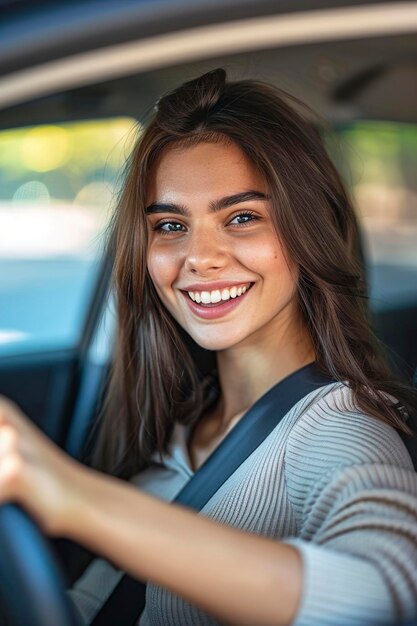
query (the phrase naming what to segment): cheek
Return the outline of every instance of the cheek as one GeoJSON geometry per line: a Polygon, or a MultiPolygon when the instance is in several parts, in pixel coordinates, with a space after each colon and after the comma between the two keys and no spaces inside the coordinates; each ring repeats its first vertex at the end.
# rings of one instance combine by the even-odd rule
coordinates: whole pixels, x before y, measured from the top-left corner
{"type": "Polygon", "coordinates": [[[256,239],[248,240],[245,244],[240,246],[239,253],[240,258],[245,261],[246,265],[262,275],[278,272],[281,274],[290,272],[284,253],[283,248],[277,239],[275,235],[271,233],[268,237],[263,236],[256,239]]]}
{"type": "Polygon", "coordinates": [[[173,283],[176,279],[178,274],[178,258],[169,249],[159,246],[151,244],[148,251],[147,260],[147,266],[150,276],[155,287],[162,298],[165,290],[171,287],[173,283]]]}
{"type": "Polygon", "coordinates": [[[268,288],[271,298],[275,301],[277,297],[287,299],[292,297],[296,290],[298,278],[298,271],[296,265],[288,261],[284,253],[284,248],[272,233],[271,236],[263,239],[256,243],[253,242],[244,249],[241,250],[245,265],[260,276],[268,288]]]}

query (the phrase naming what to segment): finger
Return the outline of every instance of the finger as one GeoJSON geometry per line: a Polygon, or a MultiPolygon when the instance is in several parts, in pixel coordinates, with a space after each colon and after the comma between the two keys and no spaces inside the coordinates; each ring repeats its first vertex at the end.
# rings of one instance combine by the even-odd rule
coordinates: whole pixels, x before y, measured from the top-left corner
{"type": "Polygon", "coordinates": [[[28,436],[22,429],[7,423],[0,424],[0,461],[8,455],[15,453],[20,455],[25,462],[32,461],[36,461],[39,456],[42,457],[42,449],[39,448],[39,441],[37,446],[36,441],[33,436],[28,436]]]}
{"type": "Polygon", "coordinates": [[[7,413],[9,411],[17,415],[23,415],[23,413],[19,406],[12,400],[10,398],[0,394],[0,406],[4,407],[5,412],[7,413]]]}
{"type": "Polygon", "coordinates": [[[2,403],[2,399],[0,397],[0,425],[6,423],[6,411],[5,407],[2,403]]]}
{"type": "Polygon", "coordinates": [[[5,423],[10,422],[11,415],[17,410],[10,399],[0,394],[0,423],[5,423]]]}
{"type": "Polygon", "coordinates": [[[24,463],[18,451],[18,437],[16,432],[11,426],[0,426],[0,501],[3,502],[16,499],[22,480],[24,467],[24,463]]]}
{"type": "Polygon", "coordinates": [[[23,432],[26,430],[32,431],[33,425],[19,407],[18,405],[8,398],[0,395],[0,424],[8,423],[14,426],[18,432],[23,432]]]}
{"type": "Polygon", "coordinates": [[[18,499],[23,476],[23,464],[21,458],[16,454],[10,454],[5,459],[0,462],[0,502],[15,501],[18,499]]]}
{"type": "Polygon", "coordinates": [[[17,447],[18,439],[17,434],[14,428],[6,424],[0,426],[0,458],[4,458],[6,455],[17,451],[17,447]]]}

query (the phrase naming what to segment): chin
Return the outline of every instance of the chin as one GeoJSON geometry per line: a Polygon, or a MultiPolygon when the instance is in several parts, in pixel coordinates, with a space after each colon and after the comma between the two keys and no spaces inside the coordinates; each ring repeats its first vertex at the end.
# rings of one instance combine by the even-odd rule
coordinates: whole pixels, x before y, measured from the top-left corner
{"type": "Polygon", "coordinates": [[[224,334],[217,336],[208,336],[208,334],[204,336],[197,335],[189,333],[192,338],[201,348],[212,351],[218,351],[227,349],[232,347],[240,341],[237,339],[232,339],[224,334]]]}

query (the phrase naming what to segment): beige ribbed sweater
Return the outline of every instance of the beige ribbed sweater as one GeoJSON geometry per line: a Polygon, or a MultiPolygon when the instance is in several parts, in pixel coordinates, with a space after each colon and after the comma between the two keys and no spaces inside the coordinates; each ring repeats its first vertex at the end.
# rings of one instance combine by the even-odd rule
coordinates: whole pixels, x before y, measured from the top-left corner
{"type": "MultiPolygon", "coordinates": [[[[297,547],[302,555],[304,571],[302,601],[293,626],[368,626],[389,624],[398,619],[417,616],[417,477],[403,442],[394,430],[382,422],[355,410],[349,389],[341,383],[333,383],[311,393],[294,406],[264,441],[223,485],[202,510],[203,514],[223,523],[289,543],[297,547]]],[[[194,473],[189,466],[186,446],[187,430],[178,425],[168,454],[161,463],[157,461],[133,480],[140,488],[171,501],[194,473]]],[[[214,626],[219,622],[165,589],[149,584],[145,611],[140,620],[140,626],[214,626]]],[[[121,577],[121,573],[102,560],[96,559],[70,592],[86,625],[90,622],[121,577]]]]}

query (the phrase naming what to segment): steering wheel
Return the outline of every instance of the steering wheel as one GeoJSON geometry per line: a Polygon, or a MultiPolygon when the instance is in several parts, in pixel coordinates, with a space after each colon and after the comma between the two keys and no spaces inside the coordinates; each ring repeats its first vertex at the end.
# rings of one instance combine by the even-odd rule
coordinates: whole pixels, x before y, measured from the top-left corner
{"type": "Polygon", "coordinates": [[[0,507],[0,623],[4,613],[10,626],[80,626],[80,622],[73,606],[66,595],[63,575],[44,537],[30,517],[15,505],[7,504],[0,507]]]}

